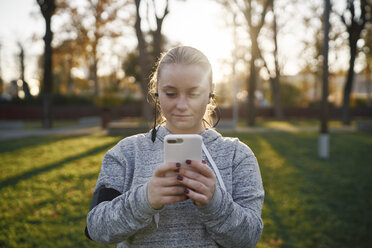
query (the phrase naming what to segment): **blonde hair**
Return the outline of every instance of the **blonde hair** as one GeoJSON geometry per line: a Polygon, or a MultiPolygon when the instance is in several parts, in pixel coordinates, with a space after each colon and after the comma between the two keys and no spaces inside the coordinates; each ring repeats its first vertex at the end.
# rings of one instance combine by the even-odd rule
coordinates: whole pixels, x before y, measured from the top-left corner
{"type": "MultiPolygon", "coordinates": [[[[186,46],[180,46],[172,49],[167,52],[162,54],[159,60],[156,65],[156,69],[152,75],[149,86],[149,93],[156,104],[156,107],[159,113],[158,117],[156,121],[159,123],[161,123],[165,121],[164,115],[163,115],[159,104],[156,98],[156,94],[158,91],[158,83],[160,76],[161,71],[164,65],[174,64],[189,65],[197,65],[203,68],[208,74],[208,80],[212,89],[213,84],[212,69],[211,65],[207,57],[200,51],[192,47],[186,46]]],[[[213,97],[212,97],[206,109],[203,119],[203,123],[204,127],[213,128],[213,117],[215,113],[216,104],[213,97]]]]}

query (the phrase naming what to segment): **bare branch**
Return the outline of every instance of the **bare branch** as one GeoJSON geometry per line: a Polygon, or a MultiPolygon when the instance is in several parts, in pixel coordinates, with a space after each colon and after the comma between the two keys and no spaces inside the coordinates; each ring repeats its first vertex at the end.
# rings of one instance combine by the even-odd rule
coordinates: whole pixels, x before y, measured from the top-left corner
{"type": "Polygon", "coordinates": [[[258,30],[260,30],[264,24],[265,23],[265,19],[268,8],[273,5],[273,0],[267,0],[265,3],[263,11],[261,15],[261,19],[259,24],[257,26],[258,30]]]}

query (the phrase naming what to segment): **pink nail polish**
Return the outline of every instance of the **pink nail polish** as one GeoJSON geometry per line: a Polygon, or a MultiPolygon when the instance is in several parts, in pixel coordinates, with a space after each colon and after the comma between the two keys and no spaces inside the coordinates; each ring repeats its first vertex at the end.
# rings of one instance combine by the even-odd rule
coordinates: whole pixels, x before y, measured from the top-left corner
{"type": "Polygon", "coordinates": [[[182,181],[183,180],[183,176],[179,175],[177,176],[177,180],[182,181]]]}

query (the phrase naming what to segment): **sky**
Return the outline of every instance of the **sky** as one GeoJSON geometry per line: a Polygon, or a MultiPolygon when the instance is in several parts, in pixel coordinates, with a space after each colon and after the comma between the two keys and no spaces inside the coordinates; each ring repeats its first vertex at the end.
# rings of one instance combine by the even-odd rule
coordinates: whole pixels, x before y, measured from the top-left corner
{"type": "Polygon", "coordinates": [[[37,78],[36,66],[38,56],[43,52],[43,45],[42,41],[32,42],[32,35],[37,34],[42,35],[44,23],[41,18],[37,18],[31,15],[32,12],[38,14],[39,9],[37,8],[36,1],[30,0],[0,0],[0,45],[1,43],[0,57],[2,78],[6,83],[19,77],[19,66],[17,62],[17,56],[19,53],[19,48],[17,44],[20,41],[23,45],[26,52],[26,61],[25,76],[31,87],[35,89],[38,83],[37,78]]]}
{"type": "MultiPolygon", "coordinates": [[[[185,45],[189,45],[199,49],[204,52],[211,61],[213,67],[218,69],[218,61],[231,56],[232,45],[231,32],[228,30],[221,30],[220,27],[224,25],[224,21],[220,18],[221,14],[220,7],[216,4],[212,4],[208,1],[191,1],[186,2],[180,1],[170,1],[170,12],[164,21],[163,32],[166,35],[174,42],[180,42],[185,45]]],[[[19,54],[19,48],[16,43],[20,41],[25,46],[26,58],[26,80],[30,80],[37,77],[36,66],[38,55],[43,52],[43,40],[33,41],[31,37],[36,36],[42,37],[45,29],[43,20],[41,16],[39,8],[34,0],[0,0],[0,45],[1,43],[0,57],[2,77],[6,83],[18,77],[18,73],[17,54],[19,54]]]]}
{"type": "MultiPolygon", "coordinates": [[[[222,9],[220,5],[207,0],[189,0],[185,1],[173,0],[170,3],[170,11],[163,24],[163,34],[167,36],[172,42],[177,42],[197,48],[206,54],[210,60],[214,71],[214,77],[217,82],[222,81],[226,72],[226,66],[222,65],[221,61],[232,61],[232,52],[234,48],[233,37],[233,32],[231,28],[227,28],[227,19],[232,17],[228,16],[222,9]]],[[[43,43],[42,39],[33,40],[32,36],[42,37],[44,33],[44,21],[41,15],[40,10],[35,0],[0,0],[0,40],[1,48],[0,52],[1,72],[2,77],[5,82],[18,78],[19,70],[17,60],[17,54],[19,54],[19,48],[16,42],[21,41],[25,48],[26,56],[26,79],[32,88],[36,88],[38,83],[37,62],[39,55],[43,53],[43,43]]],[[[297,46],[298,36],[302,30],[296,33],[296,25],[291,30],[294,35],[285,36],[280,42],[280,49],[286,61],[286,66],[283,74],[296,74],[299,70],[299,63],[296,59],[301,51],[301,46],[297,46]]],[[[97,73],[104,74],[107,69],[103,67],[97,73]]],[[[231,69],[227,67],[227,72],[231,69]]],[[[245,42],[241,40],[239,42],[245,42]]]]}

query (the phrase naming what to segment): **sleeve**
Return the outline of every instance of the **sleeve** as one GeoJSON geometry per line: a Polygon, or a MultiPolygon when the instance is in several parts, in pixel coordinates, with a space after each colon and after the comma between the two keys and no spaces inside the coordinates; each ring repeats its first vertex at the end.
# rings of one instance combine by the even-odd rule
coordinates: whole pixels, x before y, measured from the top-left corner
{"type": "Polygon", "coordinates": [[[147,183],[131,189],[125,192],[121,192],[124,184],[125,174],[125,164],[121,162],[109,151],[104,157],[100,173],[97,182],[91,208],[87,216],[87,226],[85,232],[87,237],[99,243],[107,244],[118,243],[126,240],[140,229],[151,223],[153,215],[161,211],[152,208],[147,199],[147,183]]]}
{"type": "Polygon", "coordinates": [[[211,202],[207,206],[199,207],[199,214],[206,226],[206,228],[216,242],[223,247],[254,247],[259,240],[263,229],[263,223],[261,217],[261,213],[264,196],[264,191],[261,176],[256,158],[251,150],[245,145],[240,142],[233,163],[233,169],[232,176],[233,184],[232,195],[221,188],[217,186],[211,202]]]}

